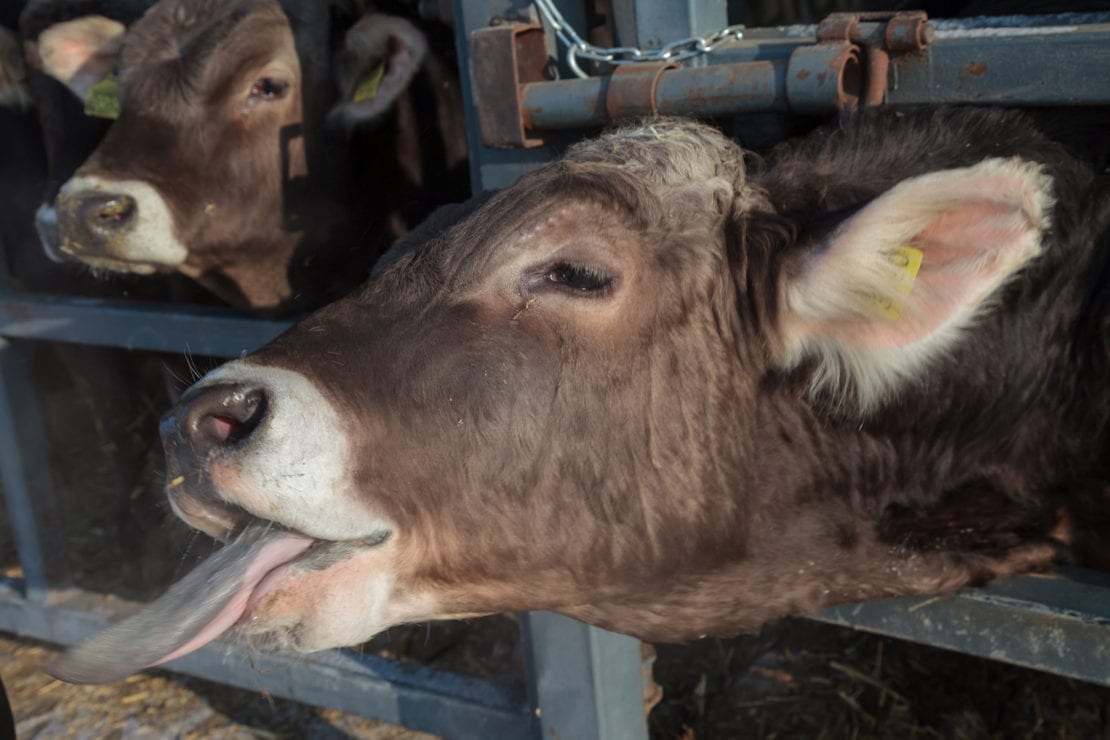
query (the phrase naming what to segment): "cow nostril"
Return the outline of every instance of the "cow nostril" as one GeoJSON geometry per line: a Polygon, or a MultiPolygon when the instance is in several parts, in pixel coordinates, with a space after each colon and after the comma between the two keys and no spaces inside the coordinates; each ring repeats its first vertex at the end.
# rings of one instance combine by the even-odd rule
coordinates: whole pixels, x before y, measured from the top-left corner
{"type": "Polygon", "coordinates": [[[268,412],[268,399],[263,389],[222,385],[206,388],[189,401],[182,417],[184,425],[184,435],[197,455],[206,455],[216,450],[234,447],[251,437],[265,419],[268,412]]]}
{"type": "Polygon", "coordinates": [[[79,218],[90,230],[101,235],[106,236],[116,232],[128,225],[134,218],[137,211],[137,204],[132,197],[120,194],[96,194],[82,198],[77,208],[79,218]]]}

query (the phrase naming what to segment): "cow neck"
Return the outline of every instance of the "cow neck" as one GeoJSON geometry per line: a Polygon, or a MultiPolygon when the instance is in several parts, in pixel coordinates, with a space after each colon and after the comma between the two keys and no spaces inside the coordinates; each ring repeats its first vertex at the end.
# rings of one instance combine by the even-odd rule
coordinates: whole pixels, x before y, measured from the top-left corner
{"type": "Polygon", "coordinates": [[[212,268],[197,268],[186,265],[181,266],[181,272],[197,281],[206,289],[222,300],[235,307],[257,313],[281,314],[284,308],[294,297],[287,273],[287,269],[298,241],[296,234],[267,244],[265,259],[232,263],[212,268]],[[270,263],[274,269],[265,269],[261,263],[270,263]]]}

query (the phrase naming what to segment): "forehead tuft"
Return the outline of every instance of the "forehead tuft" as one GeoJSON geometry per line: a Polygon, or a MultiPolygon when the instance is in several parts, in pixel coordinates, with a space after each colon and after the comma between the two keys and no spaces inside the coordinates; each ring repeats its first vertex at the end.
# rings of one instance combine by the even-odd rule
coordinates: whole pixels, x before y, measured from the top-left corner
{"type": "Polygon", "coordinates": [[[738,188],[744,184],[743,152],[738,146],[714,128],[686,119],[661,118],[646,121],[612,130],[595,139],[579,143],[570,149],[565,160],[569,162],[588,162],[618,166],[638,178],[660,185],[677,185],[721,177],[738,188]]]}

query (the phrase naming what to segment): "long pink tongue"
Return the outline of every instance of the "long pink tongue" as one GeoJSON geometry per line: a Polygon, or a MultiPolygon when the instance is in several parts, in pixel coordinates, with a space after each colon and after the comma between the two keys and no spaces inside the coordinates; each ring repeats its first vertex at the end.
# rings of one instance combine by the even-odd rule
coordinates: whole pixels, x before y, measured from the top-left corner
{"type": "Polygon", "coordinates": [[[268,573],[299,556],[312,545],[313,539],[259,522],[248,527],[237,539],[209,557],[158,599],[124,620],[65,652],[46,667],[47,672],[59,679],[75,683],[107,683],[187,654],[210,642],[236,623],[244,612],[254,589],[268,573]]]}

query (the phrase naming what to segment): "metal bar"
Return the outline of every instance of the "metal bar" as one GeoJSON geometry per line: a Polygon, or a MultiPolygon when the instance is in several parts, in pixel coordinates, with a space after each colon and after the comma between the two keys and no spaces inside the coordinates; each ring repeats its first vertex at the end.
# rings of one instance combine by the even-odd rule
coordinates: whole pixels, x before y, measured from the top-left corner
{"type": "Polygon", "coordinates": [[[992,583],[981,589],[969,589],[949,598],[901,598],[837,606],[823,611],[813,618],[825,622],[940,647],[1110,686],[1110,574],[1069,568],[1048,576],[1020,576],[992,583]]]}
{"type": "MultiPolygon", "coordinates": [[[[892,54],[886,93],[887,104],[959,103],[1026,105],[1110,104],[1110,75],[1090,74],[1088,70],[1110,68],[1110,23],[1088,25],[982,28],[950,22],[941,26],[924,52],[917,54],[892,54]],[[1052,64],[1044,64],[1046,44],[1051,42],[1052,64]]],[[[816,26],[800,26],[767,35],[752,32],[745,41],[723,47],[708,58],[708,67],[667,70],[658,81],[656,106],[661,114],[711,116],[796,110],[815,113],[809,90],[827,69],[787,66],[794,51],[814,50],[816,26]]],[[[521,116],[531,130],[540,131],[598,127],[611,122],[605,106],[609,77],[526,83],[521,93],[521,116]]],[[[860,23],[862,36],[878,36],[879,23],[860,23]]],[[[829,95],[827,104],[831,107],[837,96],[829,95]]]]}
{"type": "Polygon", "coordinates": [[[0,338],[0,480],[13,537],[23,574],[26,597],[35,602],[44,601],[51,586],[64,586],[68,572],[64,551],[59,506],[56,501],[45,453],[46,448],[35,394],[30,380],[28,349],[0,338]]]}
{"type": "MultiPolygon", "coordinates": [[[[341,710],[426,732],[458,738],[534,738],[535,720],[518,689],[483,679],[467,677],[343,649],[310,655],[254,653],[231,643],[217,642],[167,665],[165,669],[251,690],[263,690],[280,697],[341,710]]],[[[53,593],[49,604],[31,602],[21,597],[18,579],[0,579],[0,627],[24,636],[69,646],[102,629],[133,604],[110,608],[103,597],[75,591],[53,593]]]]}
{"type": "Polygon", "coordinates": [[[237,357],[268,342],[290,326],[290,322],[249,318],[228,311],[198,307],[164,306],[114,301],[0,291],[0,337],[56,341],[154,351],[222,357],[237,357]]]}
{"type": "Polygon", "coordinates": [[[528,656],[530,687],[540,724],[542,737],[573,738],[584,740],[636,740],[647,737],[642,684],[640,642],[633,638],[608,632],[567,617],[550,613],[536,612],[522,616],[521,627],[530,647],[528,656]]]}
{"type": "MultiPolygon", "coordinates": [[[[779,60],[679,69],[664,72],[658,82],[656,104],[660,114],[714,116],[731,114],[742,111],[783,111],[787,109],[785,94],[786,60],[779,60]]],[[[611,121],[606,108],[606,93],[609,82],[608,76],[528,84],[523,86],[522,105],[524,120],[537,129],[566,129],[603,126],[611,121]]]]}
{"type": "Polygon", "coordinates": [[[1110,103],[1110,75],[1096,71],[1110,69],[1110,23],[1092,26],[1061,28],[939,30],[923,56],[892,56],[887,92],[887,104],[967,103],[1017,105],[1066,105],[1110,103]]]}

